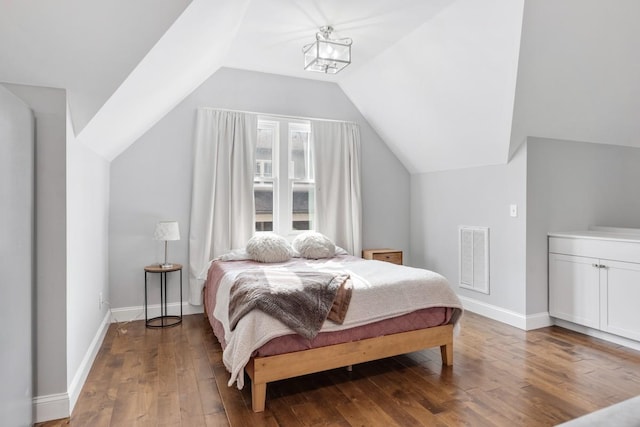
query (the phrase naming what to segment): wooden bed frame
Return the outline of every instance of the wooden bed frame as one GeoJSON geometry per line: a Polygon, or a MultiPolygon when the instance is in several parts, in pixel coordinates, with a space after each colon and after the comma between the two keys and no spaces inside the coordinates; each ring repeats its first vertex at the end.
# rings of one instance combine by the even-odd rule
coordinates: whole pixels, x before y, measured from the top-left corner
{"type": "MultiPolygon", "coordinates": [[[[439,346],[443,365],[449,366],[453,365],[453,324],[448,324],[439,326],[360,340],[277,355],[251,358],[245,368],[251,380],[252,408],[254,412],[263,412],[266,404],[266,388],[268,383],[275,381],[352,365],[408,353],[439,346]]],[[[208,315],[209,311],[206,302],[206,286],[202,290],[204,306],[204,314],[209,322],[208,315]]]]}
{"type": "Polygon", "coordinates": [[[449,366],[453,364],[453,325],[449,324],[440,326],[399,333],[351,342],[338,344],[278,355],[251,358],[245,369],[252,381],[252,407],[254,412],[262,412],[265,408],[267,383],[275,381],[323,371],[412,352],[433,347],[440,346],[442,363],[449,366]]]}

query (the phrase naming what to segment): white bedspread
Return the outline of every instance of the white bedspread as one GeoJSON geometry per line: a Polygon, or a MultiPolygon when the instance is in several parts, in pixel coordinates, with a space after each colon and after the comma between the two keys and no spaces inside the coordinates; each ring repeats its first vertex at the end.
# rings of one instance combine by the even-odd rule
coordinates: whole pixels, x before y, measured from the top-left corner
{"type": "MultiPolygon", "coordinates": [[[[341,262],[344,258],[338,257],[321,262],[315,261],[306,263],[305,268],[315,268],[325,271],[345,271],[350,274],[353,285],[353,292],[350,306],[343,324],[339,325],[330,321],[324,323],[321,332],[335,331],[350,328],[409,313],[420,309],[434,307],[450,307],[462,310],[462,305],[444,277],[431,271],[402,266],[380,261],[362,260],[352,261],[356,258],[350,257],[348,262],[341,262]]],[[[229,387],[235,382],[240,390],[244,384],[244,377],[242,373],[253,352],[271,339],[292,333],[291,329],[276,319],[258,310],[253,310],[241,319],[233,332],[229,329],[228,309],[230,289],[239,271],[232,271],[225,274],[218,288],[216,305],[213,314],[224,326],[226,347],[223,353],[223,361],[230,374],[229,387]]],[[[265,264],[263,268],[278,268],[265,264]]]]}

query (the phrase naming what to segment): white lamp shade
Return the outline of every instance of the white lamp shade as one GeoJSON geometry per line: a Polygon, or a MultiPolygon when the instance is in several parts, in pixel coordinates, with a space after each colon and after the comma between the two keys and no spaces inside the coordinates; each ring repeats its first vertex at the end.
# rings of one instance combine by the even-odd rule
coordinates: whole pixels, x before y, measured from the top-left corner
{"type": "Polygon", "coordinates": [[[154,234],[154,239],[157,240],[167,241],[172,240],[180,240],[179,226],[177,221],[161,221],[157,223],[154,234]]]}

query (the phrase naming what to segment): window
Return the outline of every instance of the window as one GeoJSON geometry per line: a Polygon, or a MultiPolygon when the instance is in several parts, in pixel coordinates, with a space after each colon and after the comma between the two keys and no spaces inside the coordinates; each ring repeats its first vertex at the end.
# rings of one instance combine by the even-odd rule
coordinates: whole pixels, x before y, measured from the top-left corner
{"type": "Polygon", "coordinates": [[[277,177],[273,170],[277,171],[277,152],[279,136],[278,122],[258,121],[258,129],[256,153],[256,165],[254,179],[254,187],[256,231],[273,231],[274,217],[274,186],[277,177]]]}
{"type": "Polygon", "coordinates": [[[315,195],[315,187],[313,161],[313,150],[310,135],[310,124],[306,121],[295,121],[266,117],[258,120],[258,132],[254,181],[254,188],[256,224],[256,231],[274,231],[282,235],[290,235],[301,231],[314,229],[315,195]]]}

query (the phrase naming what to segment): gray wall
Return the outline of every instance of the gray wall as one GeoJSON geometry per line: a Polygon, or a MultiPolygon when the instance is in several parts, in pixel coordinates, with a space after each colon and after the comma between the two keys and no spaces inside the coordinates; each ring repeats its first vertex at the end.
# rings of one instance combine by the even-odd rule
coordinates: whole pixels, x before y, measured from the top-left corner
{"type": "Polygon", "coordinates": [[[36,169],[35,194],[36,198],[36,214],[35,218],[36,234],[36,368],[34,373],[36,377],[34,395],[41,396],[66,392],[67,388],[66,377],[67,368],[66,363],[66,282],[67,278],[66,237],[66,134],[65,126],[66,114],[66,95],[64,90],[30,86],[6,84],[4,86],[23,100],[31,109],[35,117],[36,131],[35,147],[36,169]]]}
{"type": "Polygon", "coordinates": [[[525,0],[512,128],[511,153],[530,136],[633,146],[638,146],[640,99],[640,80],[638,76],[640,69],[640,28],[637,24],[637,18],[640,14],[640,3],[636,0],[617,0],[613,2],[598,0],[525,0]]]}
{"type": "Polygon", "coordinates": [[[90,345],[108,325],[108,242],[109,178],[110,164],[85,145],[77,141],[74,137],[70,119],[67,114],[67,187],[67,301],[68,307],[66,315],[67,323],[67,382],[71,409],[75,404],[85,378],[91,367],[91,351],[98,351],[90,345]],[[99,305],[100,292],[104,297],[105,304],[99,305]]]}
{"type": "Polygon", "coordinates": [[[608,145],[537,138],[527,138],[527,207],[527,313],[535,313],[547,310],[547,233],[551,231],[585,230],[592,226],[640,227],[640,149],[608,145]]]}
{"type": "Polygon", "coordinates": [[[37,398],[55,395],[56,410],[62,410],[59,394],[69,393],[71,406],[75,403],[86,367],[82,363],[107,313],[108,305],[98,306],[98,294],[108,295],[108,240],[109,163],[84,146],[75,141],[67,113],[65,90],[30,86],[4,84],[6,88],[21,98],[34,112],[36,128],[36,191],[36,296],[35,341],[36,347],[34,375],[36,379],[34,393],[37,398]]]}
{"type": "MultiPolygon", "coordinates": [[[[113,161],[111,167],[109,270],[112,307],[142,306],[143,302],[143,266],[160,260],[162,256],[162,244],[151,240],[156,220],[174,219],[179,221],[182,240],[169,243],[169,259],[188,265],[188,238],[191,192],[193,131],[196,107],[205,106],[277,114],[345,120],[360,123],[362,141],[363,247],[394,247],[409,252],[409,174],[336,84],[247,71],[223,68],[217,72],[127,150],[113,161]]],[[[176,288],[169,296],[169,301],[178,301],[176,288]]],[[[156,304],[159,299],[155,296],[149,301],[156,304]]]]}
{"type": "Polygon", "coordinates": [[[640,228],[640,149],[609,145],[536,138],[528,138],[508,164],[431,173],[412,176],[411,222],[412,228],[412,264],[437,271],[448,277],[459,295],[525,315],[532,315],[547,312],[547,233],[551,231],[565,231],[586,229],[593,225],[640,228]],[[490,247],[491,293],[487,295],[459,287],[457,230],[459,225],[490,226],[490,247]],[[509,216],[509,204],[518,204],[518,218],[509,216]]]}
{"type": "Polygon", "coordinates": [[[526,150],[520,149],[508,164],[411,175],[411,265],[436,271],[447,277],[457,294],[519,313],[525,313],[525,255],[526,211],[526,150]],[[490,295],[459,287],[458,256],[458,229],[459,225],[476,226],[486,226],[490,228],[490,295]],[[518,204],[518,218],[509,217],[510,204],[518,204]]]}
{"type": "Polygon", "coordinates": [[[4,276],[0,284],[0,325],[0,377],[4,383],[0,390],[0,418],[4,425],[19,426],[32,426],[33,365],[33,334],[32,330],[34,270],[34,127],[32,112],[23,102],[0,85],[0,236],[0,266],[4,276]]]}

